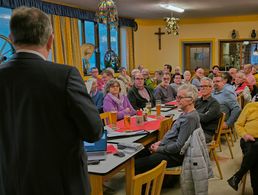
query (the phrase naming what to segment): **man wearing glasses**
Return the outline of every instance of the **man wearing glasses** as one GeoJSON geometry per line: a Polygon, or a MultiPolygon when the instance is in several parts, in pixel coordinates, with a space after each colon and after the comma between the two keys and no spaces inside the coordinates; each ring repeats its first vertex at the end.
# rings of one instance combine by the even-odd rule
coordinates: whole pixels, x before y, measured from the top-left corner
{"type": "Polygon", "coordinates": [[[212,138],[215,133],[215,131],[217,127],[220,115],[220,106],[216,99],[211,96],[211,95],[213,88],[213,83],[211,79],[207,77],[205,77],[201,79],[200,91],[201,97],[197,99],[195,106],[196,110],[198,111],[202,128],[203,128],[206,140],[206,144],[212,141],[212,138]]]}
{"type": "Polygon", "coordinates": [[[162,77],[162,83],[155,89],[154,94],[155,99],[160,100],[161,100],[161,103],[164,104],[171,101],[175,100],[175,98],[177,94],[176,90],[170,85],[170,83],[171,77],[169,73],[164,73],[162,77]]]}
{"type": "Polygon", "coordinates": [[[222,78],[221,74],[217,75],[213,78],[214,87],[214,90],[212,94],[213,97],[219,102],[221,111],[222,112],[226,113],[226,120],[223,125],[223,129],[226,129],[233,126],[239,115],[241,110],[234,93],[226,88],[225,87],[225,82],[223,82],[223,78],[222,78]]]}

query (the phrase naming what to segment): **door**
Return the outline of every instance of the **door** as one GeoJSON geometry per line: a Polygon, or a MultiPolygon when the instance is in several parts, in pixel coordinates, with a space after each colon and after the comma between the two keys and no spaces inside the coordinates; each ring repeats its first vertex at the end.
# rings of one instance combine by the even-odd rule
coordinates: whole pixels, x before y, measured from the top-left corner
{"type": "Polygon", "coordinates": [[[184,68],[185,70],[189,70],[193,73],[196,67],[200,67],[204,69],[206,74],[209,72],[211,65],[211,44],[209,43],[185,43],[184,46],[184,68]]]}

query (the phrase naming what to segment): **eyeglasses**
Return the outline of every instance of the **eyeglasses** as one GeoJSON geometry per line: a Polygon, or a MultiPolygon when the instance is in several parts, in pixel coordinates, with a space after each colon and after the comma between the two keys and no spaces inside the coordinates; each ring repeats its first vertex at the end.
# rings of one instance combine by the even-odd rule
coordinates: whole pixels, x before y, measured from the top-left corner
{"type": "Polygon", "coordinates": [[[201,85],[200,88],[208,88],[212,86],[209,85],[201,85]]]}
{"type": "Polygon", "coordinates": [[[192,99],[192,97],[188,96],[185,97],[181,96],[176,96],[176,99],[181,100],[181,99],[190,98],[192,99]]]}
{"type": "Polygon", "coordinates": [[[223,81],[221,80],[215,80],[217,81],[213,81],[213,83],[218,83],[223,81]]]}
{"type": "Polygon", "coordinates": [[[121,86],[118,85],[113,85],[109,87],[112,88],[116,88],[114,87],[118,88],[121,86]]]}
{"type": "Polygon", "coordinates": [[[135,78],[135,80],[144,80],[144,78],[135,78]]]}
{"type": "Polygon", "coordinates": [[[163,78],[163,80],[170,80],[170,78],[163,78]]]}

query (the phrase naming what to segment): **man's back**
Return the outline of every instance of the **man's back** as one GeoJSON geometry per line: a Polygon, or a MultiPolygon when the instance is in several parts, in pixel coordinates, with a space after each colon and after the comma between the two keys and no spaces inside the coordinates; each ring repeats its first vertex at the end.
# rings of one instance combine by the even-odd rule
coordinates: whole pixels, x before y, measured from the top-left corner
{"type": "Polygon", "coordinates": [[[9,62],[0,66],[0,88],[1,92],[0,101],[0,151],[1,155],[0,162],[0,195],[19,194],[19,195],[38,194],[71,194],[76,195],[89,193],[89,186],[87,186],[87,158],[81,146],[81,141],[84,140],[92,142],[99,138],[102,128],[102,124],[98,116],[98,112],[96,108],[93,104],[79,75],[78,71],[74,68],[45,61],[37,55],[29,53],[19,53],[9,62]]]}

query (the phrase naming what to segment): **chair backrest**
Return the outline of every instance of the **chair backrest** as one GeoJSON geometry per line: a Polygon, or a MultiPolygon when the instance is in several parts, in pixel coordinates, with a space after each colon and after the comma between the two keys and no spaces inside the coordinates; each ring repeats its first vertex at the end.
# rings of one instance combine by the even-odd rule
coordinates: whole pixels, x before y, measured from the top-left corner
{"type": "Polygon", "coordinates": [[[239,103],[241,109],[243,109],[244,105],[244,97],[243,93],[239,93],[241,94],[238,94],[237,99],[238,104],[239,103]]]}
{"type": "Polygon", "coordinates": [[[170,131],[173,121],[173,117],[168,117],[170,118],[165,118],[165,119],[161,121],[160,126],[158,140],[161,140],[164,136],[169,129],[170,131]]]}
{"type": "Polygon", "coordinates": [[[222,132],[224,122],[226,115],[224,112],[222,112],[220,117],[219,120],[216,131],[215,132],[214,139],[213,139],[216,145],[219,145],[221,132],[222,132]]]}
{"type": "Polygon", "coordinates": [[[103,125],[107,125],[111,123],[111,117],[110,112],[103,112],[105,113],[101,113],[100,116],[101,120],[103,121],[103,125]]]}
{"type": "Polygon", "coordinates": [[[149,195],[151,191],[151,195],[160,195],[160,193],[164,177],[164,174],[166,167],[167,162],[164,159],[159,165],[152,169],[144,173],[134,176],[132,182],[132,194],[137,195],[143,194],[142,193],[142,187],[145,183],[146,185],[145,195],[149,195]]]}

